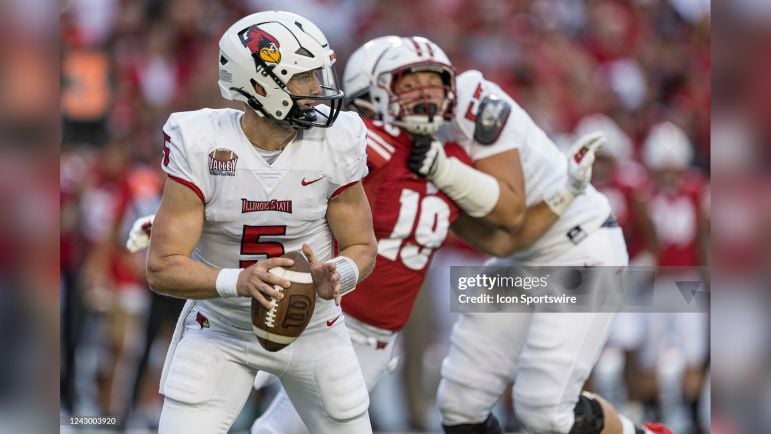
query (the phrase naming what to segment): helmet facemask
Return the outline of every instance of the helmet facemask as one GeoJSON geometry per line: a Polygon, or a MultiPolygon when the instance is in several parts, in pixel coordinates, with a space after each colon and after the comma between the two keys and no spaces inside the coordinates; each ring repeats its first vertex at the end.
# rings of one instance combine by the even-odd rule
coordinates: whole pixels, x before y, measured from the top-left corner
{"type": "MultiPolygon", "coordinates": [[[[311,91],[292,93],[290,88],[293,84],[291,78],[288,84],[287,89],[293,104],[287,119],[296,128],[304,128],[319,127],[326,128],[332,125],[336,119],[342,107],[344,94],[337,86],[336,76],[333,66],[312,70],[305,74],[297,74],[292,78],[298,81],[310,81],[311,91]]],[[[308,82],[300,85],[307,87],[308,82]]]]}
{"type": "Polygon", "coordinates": [[[389,102],[388,106],[392,116],[392,123],[414,134],[431,135],[436,133],[445,120],[451,120],[455,101],[454,72],[450,66],[429,63],[421,65],[411,65],[386,74],[382,79],[387,86],[389,102]],[[406,90],[396,90],[396,84],[409,73],[430,72],[437,73],[441,78],[441,84],[431,85],[419,85],[406,90]],[[438,93],[442,94],[441,102],[435,97],[438,93]]]}
{"type": "MultiPolygon", "coordinates": [[[[306,129],[314,127],[328,128],[334,123],[342,107],[344,93],[337,86],[336,74],[333,65],[294,75],[286,83],[273,72],[276,65],[269,65],[262,58],[259,53],[252,53],[256,70],[265,77],[270,77],[282,91],[288,95],[292,103],[288,113],[284,118],[280,119],[283,114],[280,110],[274,114],[268,113],[255,97],[240,89],[232,88],[230,89],[241,93],[248,98],[248,105],[259,113],[275,120],[279,123],[297,129],[306,129]],[[303,92],[292,92],[293,85],[303,87],[303,92]],[[293,83],[292,79],[305,82],[293,83]],[[318,83],[317,87],[312,85],[318,83]]],[[[252,78],[252,85],[258,93],[262,87],[252,78]]]]}

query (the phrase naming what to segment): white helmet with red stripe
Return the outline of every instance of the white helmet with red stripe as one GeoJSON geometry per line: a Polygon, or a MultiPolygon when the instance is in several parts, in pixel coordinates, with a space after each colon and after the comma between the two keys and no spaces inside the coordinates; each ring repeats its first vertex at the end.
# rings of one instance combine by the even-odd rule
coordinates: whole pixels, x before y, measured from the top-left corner
{"type": "Polygon", "coordinates": [[[372,78],[371,99],[377,113],[385,123],[399,126],[415,134],[431,135],[437,131],[444,121],[451,119],[456,97],[455,71],[449,59],[440,47],[428,39],[421,37],[403,37],[395,44],[388,46],[376,60],[373,67],[372,78]],[[394,85],[404,74],[423,71],[436,72],[441,76],[444,95],[442,104],[427,103],[427,86],[413,88],[408,92],[397,95],[394,91],[394,85]]]}
{"type": "Polygon", "coordinates": [[[653,126],[645,141],[643,149],[643,161],[648,168],[654,170],[679,169],[684,169],[689,166],[693,157],[693,151],[691,142],[685,132],[677,126],[670,122],[664,122],[653,126]]]}
{"type": "Polygon", "coordinates": [[[376,111],[369,96],[372,84],[373,66],[382,53],[389,47],[400,44],[401,38],[397,36],[383,36],[371,40],[367,42],[353,52],[347,61],[343,75],[342,85],[345,95],[344,100],[345,104],[368,116],[376,111]]]}

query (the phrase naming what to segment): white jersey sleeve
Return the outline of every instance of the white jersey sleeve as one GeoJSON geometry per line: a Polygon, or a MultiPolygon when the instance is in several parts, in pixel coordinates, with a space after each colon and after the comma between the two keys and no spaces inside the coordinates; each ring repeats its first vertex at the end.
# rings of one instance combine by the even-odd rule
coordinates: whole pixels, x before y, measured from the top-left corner
{"type": "Polygon", "coordinates": [[[162,168],[172,179],[192,189],[205,204],[211,200],[212,190],[211,179],[208,175],[208,169],[206,165],[207,157],[202,154],[208,153],[208,149],[197,145],[206,142],[205,137],[207,130],[211,130],[212,126],[207,129],[206,124],[209,116],[202,116],[200,112],[188,112],[172,113],[163,128],[164,138],[162,168]]]}
{"type": "MultiPolygon", "coordinates": [[[[479,71],[471,70],[460,74],[457,78],[457,106],[453,126],[456,131],[453,137],[467,152],[474,161],[492,156],[513,149],[519,149],[527,139],[528,131],[521,126],[530,124],[522,121],[523,117],[529,119],[529,117],[513,99],[496,84],[485,79],[479,71]],[[500,123],[489,143],[481,143],[474,138],[478,135],[478,123],[480,105],[487,98],[497,98],[500,102],[501,106],[506,108],[498,118],[490,119],[500,123]]],[[[496,113],[487,115],[496,117],[496,113]]]]}
{"type": "MultiPolygon", "coordinates": [[[[458,100],[454,121],[445,132],[443,139],[459,143],[475,162],[510,150],[518,150],[525,187],[525,203],[529,207],[549,198],[562,188],[567,181],[567,160],[565,156],[545,133],[519,105],[497,85],[485,79],[479,71],[471,70],[457,76],[458,100]]],[[[568,236],[577,227],[587,231],[597,229],[610,215],[610,206],[606,198],[589,185],[584,193],[576,198],[566,212],[552,227],[531,246],[512,256],[523,261],[538,261],[545,257],[553,250],[567,249],[573,245],[568,236]]]]}
{"type": "Polygon", "coordinates": [[[331,197],[338,195],[349,186],[363,179],[368,174],[367,161],[367,143],[366,138],[367,130],[362,120],[352,112],[341,112],[335,124],[341,128],[329,129],[328,141],[334,156],[335,166],[331,174],[331,197]]]}

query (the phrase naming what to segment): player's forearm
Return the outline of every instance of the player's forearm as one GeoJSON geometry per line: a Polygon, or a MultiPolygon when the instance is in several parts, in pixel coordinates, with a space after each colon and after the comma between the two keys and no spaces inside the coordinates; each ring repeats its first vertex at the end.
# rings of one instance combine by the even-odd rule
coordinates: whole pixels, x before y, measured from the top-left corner
{"type": "Polygon", "coordinates": [[[464,215],[460,217],[452,227],[455,233],[478,249],[490,255],[501,257],[509,256],[515,252],[530,246],[546,232],[559,218],[544,201],[528,208],[522,221],[516,230],[507,230],[500,227],[500,225],[491,226],[488,219],[474,219],[464,215]]]}
{"type": "Polygon", "coordinates": [[[339,252],[339,256],[346,256],[355,262],[359,271],[358,278],[359,283],[373,271],[375,263],[377,251],[377,245],[373,242],[369,243],[355,244],[346,247],[339,252]]]}
{"type": "Polygon", "coordinates": [[[456,221],[452,223],[451,228],[456,235],[466,241],[478,250],[489,255],[499,257],[505,256],[505,252],[510,248],[509,244],[511,240],[507,232],[500,228],[489,225],[482,219],[473,218],[465,214],[461,214],[456,221]]]}
{"type": "Polygon", "coordinates": [[[490,213],[484,216],[484,220],[489,223],[499,227],[512,234],[515,234],[520,231],[529,210],[525,209],[525,198],[519,195],[511,189],[500,183],[500,190],[499,199],[490,213]]]}
{"type": "Polygon", "coordinates": [[[557,222],[559,218],[545,201],[542,201],[537,204],[532,206],[527,209],[519,226],[516,230],[507,232],[508,243],[504,252],[505,257],[519,250],[529,247],[542,236],[557,222]]]}
{"type": "Polygon", "coordinates": [[[173,255],[158,257],[151,254],[148,258],[147,265],[147,275],[148,283],[152,290],[160,294],[176,298],[191,299],[203,299],[220,297],[215,287],[219,269],[206,266],[184,255],[173,255]]]}
{"type": "Polygon", "coordinates": [[[451,198],[465,213],[472,217],[481,218],[490,223],[510,231],[514,231],[518,229],[524,217],[524,198],[498,179],[486,173],[469,166],[465,165],[455,158],[451,156],[432,180],[435,185],[451,198]]]}

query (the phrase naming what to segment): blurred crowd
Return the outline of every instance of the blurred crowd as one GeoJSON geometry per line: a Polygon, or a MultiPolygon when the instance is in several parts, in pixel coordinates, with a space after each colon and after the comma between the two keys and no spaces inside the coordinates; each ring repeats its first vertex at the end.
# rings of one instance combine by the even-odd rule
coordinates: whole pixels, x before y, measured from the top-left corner
{"type": "Polygon", "coordinates": [[[712,145],[713,215],[712,238],[714,288],[712,302],[713,384],[713,433],[724,434],[766,431],[771,422],[768,410],[771,406],[771,339],[768,310],[771,306],[771,231],[768,224],[771,219],[771,98],[771,86],[767,77],[771,48],[771,2],[756,0],[718,1],[713,7],[715,16],[722,17],[714,23],[712,44],[715,62],[713,73],[712,145]]]}
{"type": "MultiPolygon", "coordinates": [[[[601,128],[610,139],[595,168],[595,185],[607,194],[622,225],[635,264],[684,267],[709,266],[710,182],[711,147],[717,136],[727,142],[717,155],[731,166],[720,167],[735,210],[748,207],[737,226],[734,213],[713,216],[722,230],[713,237],[723,237],[733,250],[721,250],[737,272],[760,262],[763,245],[754,230],[762,230],[763,215],[755,211],[765,155],[760,149],[741,146],[755,130],[731,116],[721,118],[719,137],[710,119],[712,58],[710,0],[422,0],[291,0],[71,0],[63,3],[60,26],[61,58],[60,265],[61,287],[61,403],[63,415],[109,415],[152,428],[159,412],[158,376],[181,302],[152,294],[144,279],[144,254],[131,254],[123,248],[131,224],[138,217],[156,211],[164,179],[160,170],[162,126],[170,112],[228,106],[217,89],[217,43],[222,32],[240,17],[259,10],[284,9],[306,16],[323,30],[337,53],[339,78],[349,54],[370,38],[390,34],[427,36],[445,50],[459,72],[477,68],[507,91],[557,143],[568,143],[576,134],[601,128]]],[[[451,318],[436,305],[449,295],[439,282],[448,265],[478,263],[482,258],[464,249],[448,249],[438,260],[402,341],[402,367],[373,397],[373,420],[382,429],[437,429],[432,400],[451,318]]],[[[675,392],[684,411],[668,416],[661,413],[663,391],[644,386],[655,383],[660,360],[650,359],[636,367],[637,382],[603,377],[597,382],[630,389],[618,402],[639,400],[648,416],[670,417],[685,428],[708,423],[708,411],[694,407],[708,395],[709,334],[703,314],[687,338],[700,342],[693,351],[680,350],[676,373],[684,385],[675,392]]],[[[613,357],[631,354],[646,344],[621,337],[611,341],[604,366],[614,366],[611,377],[626,372],[613,357]]],[[[30,69],[18,68],[19,79],[10,91],[24,92],[30,69]]],[[[247,410],[253,416],[267,403],[255,396],[247,410]]],[[[645,335],[652,320],[628,319],[645,335]]],[[[727,49],[730,62],[742,62],[741,51],[727,49]]],[[[725,75],[732,85],[747,85],[745,78],[725,75]]],[[[771,98],[755,103],[759,114],[771,98]]],[[[768,94],[771,87],[754,77],[768,94]]]]}

